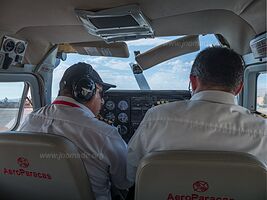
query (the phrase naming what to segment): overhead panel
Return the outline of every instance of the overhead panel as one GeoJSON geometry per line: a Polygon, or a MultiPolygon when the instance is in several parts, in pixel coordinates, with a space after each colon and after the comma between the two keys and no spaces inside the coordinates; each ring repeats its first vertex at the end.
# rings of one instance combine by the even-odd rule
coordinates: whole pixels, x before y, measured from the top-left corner
{"type": "Polygon", "coordinates": [[[129,5],[131,6],[126,6],[103,10],[96,12],[89,11],[85,10],[75,10],[78,17],[85,27],[90,34],[100,37],[107,42],[124,41],[137,39],[144,38],[150,38],[154,37],[154,32],[149,22],[143,14],[139,7],[136,5],[129,5]]]}

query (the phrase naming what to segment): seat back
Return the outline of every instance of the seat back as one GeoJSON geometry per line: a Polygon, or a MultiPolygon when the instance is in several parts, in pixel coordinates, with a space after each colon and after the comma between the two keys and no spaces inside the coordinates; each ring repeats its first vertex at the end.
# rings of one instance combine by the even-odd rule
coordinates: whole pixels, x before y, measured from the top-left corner
{"type": "Polygon", "coordinates": [[[267,200],[267,173],[266,166],[251,155],[243,153],[207,151],[163,151],[150,154],[142,160],[137,170],[135,196],[135,200],[146,200],[150,199],[157,200],[243,200],[267,200]]]}
{"type": "Polygon", "coordinates": [[[9,132],[0,134],[0,193],[1,199],[15,200],[19,199],[36,200],[56,200],[60,199],[69,200],[89,200],[94,199],[93,195],[87,174],[79,153],[75,145],[69,140],[63,137],[49,134],[19,132],[13,133],[9,132]]]}

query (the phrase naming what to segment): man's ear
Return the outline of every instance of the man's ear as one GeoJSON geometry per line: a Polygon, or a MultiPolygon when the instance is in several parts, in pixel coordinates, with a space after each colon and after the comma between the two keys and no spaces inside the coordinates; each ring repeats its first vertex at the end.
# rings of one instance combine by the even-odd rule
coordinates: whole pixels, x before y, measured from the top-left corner
{"type": "Polygon", "coordinates": [[[234,92],[235,96],[239,94],[242,90],[244,85],[243,86],[243,81],[241,81],[239,85],[235,88],[234,92]]]}
{"type": "Polygon", "coordinates": [[[192,88],[192,91],[195,91],[197,89],[198,85],[198,80],[197,76],[191,75],[190,76],[190,80],[192,88]]]}

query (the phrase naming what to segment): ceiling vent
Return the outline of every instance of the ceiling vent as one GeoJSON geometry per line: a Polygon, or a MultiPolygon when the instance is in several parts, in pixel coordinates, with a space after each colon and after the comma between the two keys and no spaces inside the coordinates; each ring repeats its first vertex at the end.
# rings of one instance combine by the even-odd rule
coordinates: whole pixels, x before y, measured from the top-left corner
{"type": "Polygon", "coordinates": [[[252,52],[254,56],[254,58],[262,58],[267,57],[267,33],[263,33],[265,34],[262,34],[256,37],[255,39],[251,40],[250,45],[252,52]]]}
{"type": "Polygon", "coordinates": [[[94,12],[83,10],[75,10],[76,14],[90,34],[101,37],[103,39],[107,42],[112,42],[132,40],[136,39],[145,38],[150,38],[154,37],[154,32],[148,21],[143,14],[138,6],[134,5],[130,6],[127,6],[98,11],[99,12],[94,12]]]}

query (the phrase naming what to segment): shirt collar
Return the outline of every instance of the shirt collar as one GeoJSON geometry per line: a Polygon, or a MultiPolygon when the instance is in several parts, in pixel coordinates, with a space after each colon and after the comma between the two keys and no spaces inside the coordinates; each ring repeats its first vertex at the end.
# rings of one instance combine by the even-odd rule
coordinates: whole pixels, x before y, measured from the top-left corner
{"type": "Polygon", "coordinates": [[[95,117],[95,116],[91,110],[89,108],[82,104],[78,102],[74,99],[70,97],[63,96],[59,96],[54,100],[57,101],[64,101],[72,103],[77,105],[83,110],[88,113],[90,117],[95,117]]]}
{"type": "Polygon", "coordinates": [[[190,100],[199,100],[213,102],[227,104],[232,104],[237,105],[237,103],[234,95],[230,93],[221,91],[209,90],[205,90],[207,91],[201,91],[193,95],[190,100]]]}

